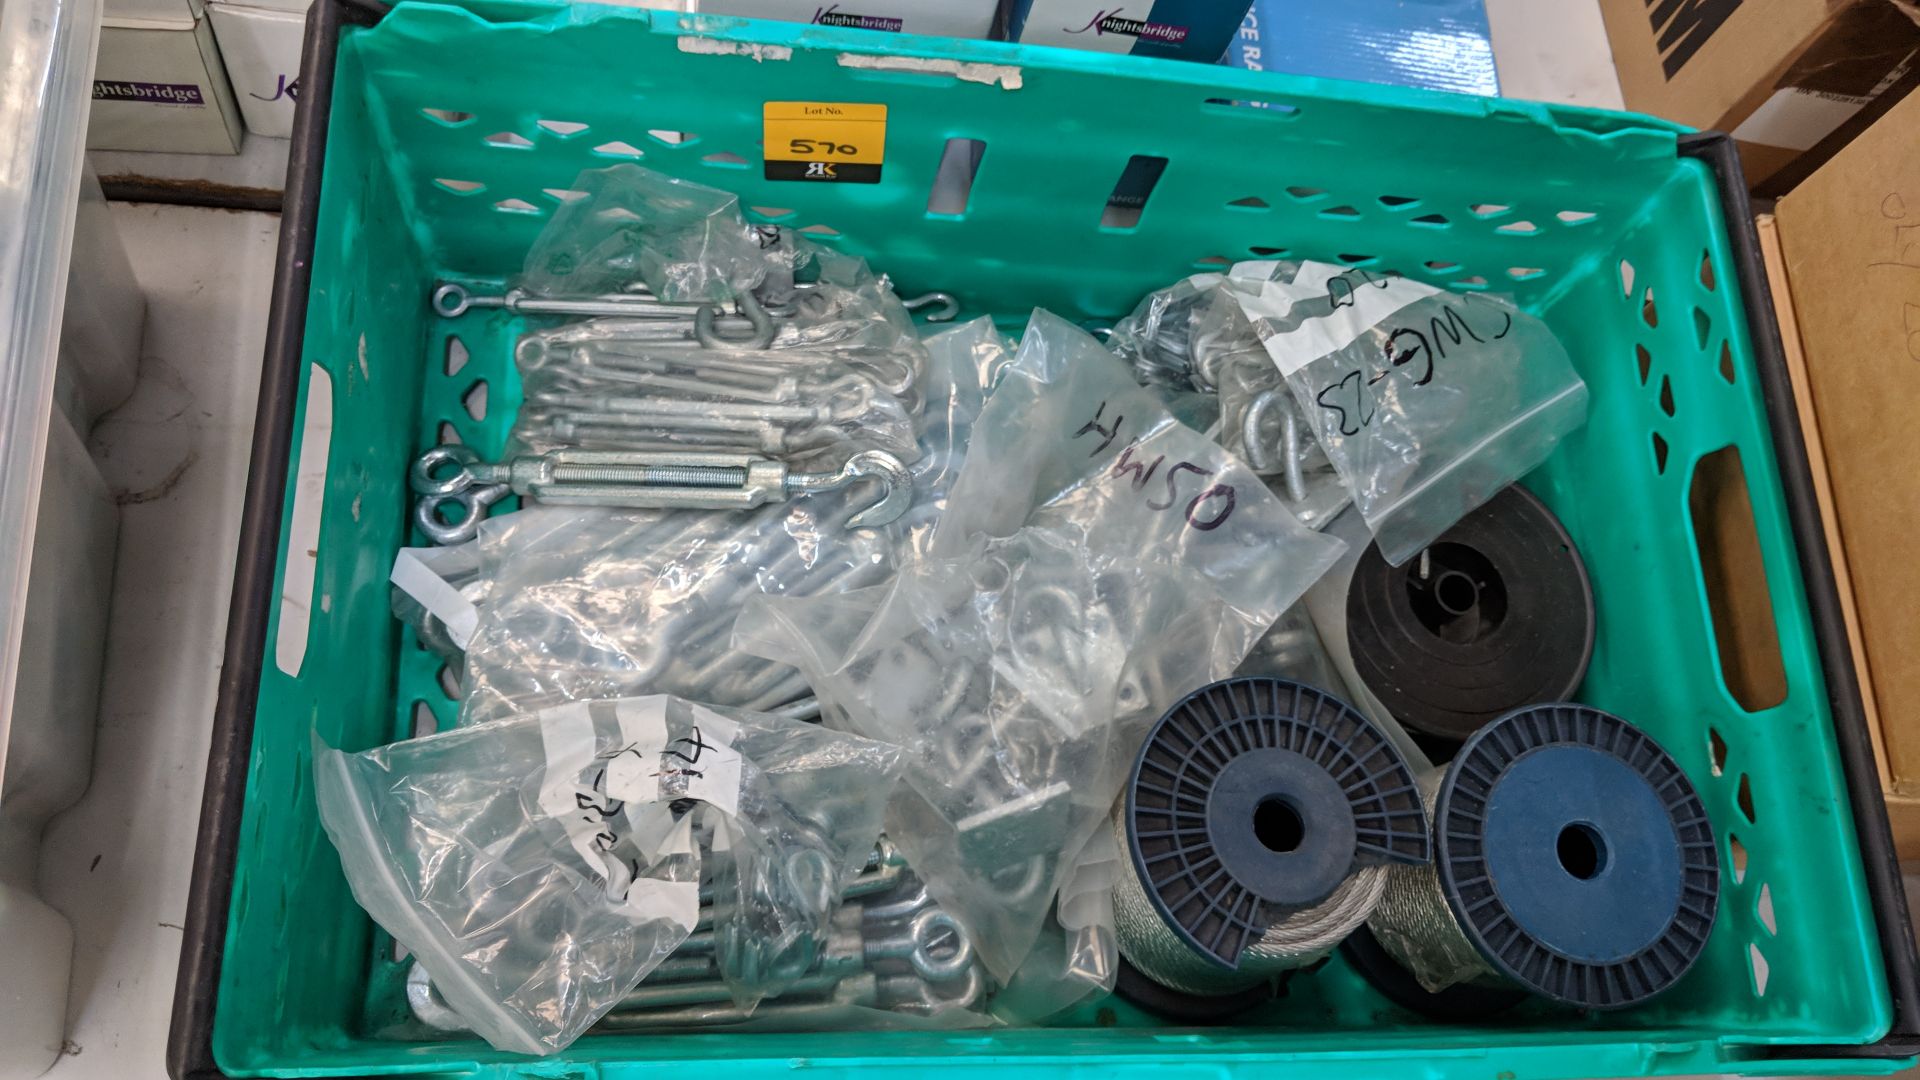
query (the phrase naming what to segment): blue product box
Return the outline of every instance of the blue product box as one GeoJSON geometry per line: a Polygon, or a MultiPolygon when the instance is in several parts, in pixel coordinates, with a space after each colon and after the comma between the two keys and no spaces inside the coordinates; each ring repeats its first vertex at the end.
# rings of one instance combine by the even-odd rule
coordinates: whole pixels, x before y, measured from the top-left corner
{"type": "Polygon", "coordinates": [[[1234,67],[1419,87],[1472,94],[1497,95],[1499,89],[1484,0],[1255,0],[1221,61],[1234,67]]]}

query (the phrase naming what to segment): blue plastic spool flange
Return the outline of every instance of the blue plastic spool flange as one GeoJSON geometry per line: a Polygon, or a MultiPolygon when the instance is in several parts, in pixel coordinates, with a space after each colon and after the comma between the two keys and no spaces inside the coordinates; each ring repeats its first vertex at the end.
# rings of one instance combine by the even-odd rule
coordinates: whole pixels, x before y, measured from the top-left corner
{"type": "Polygon", "coordinates": [[[1281,918],[1324,901],[1357,867],[1392,861],[1422,863],[1430,857],[1426,819],[1410,767],[1383,733],[1351,706],[1319,690],[1280,679],[1248,677],[1221,681],[1195,691],[1169,709],[1146,738],[1126,789],[1129,855],[1155,911],[1188,946],[1227,969],[1236,969],[1243,949],[1281,918]]]}
{"type": "Polygon", "coordinates": [[[1535,994],[1582,1008],[1620,1008],[1641,1002],[1676,982],[1698,960],[1714,921],[1720,891],[1717,852],[1706,810],[1678,763],[1649,736],[1612,714],[1577,704],[1549,704],[1514,710],[1480,730],[1464,745],[1443,781],[1436,805],[1436,869],[1451,908],[1470,941],[1497,971],[1535,994]]]}

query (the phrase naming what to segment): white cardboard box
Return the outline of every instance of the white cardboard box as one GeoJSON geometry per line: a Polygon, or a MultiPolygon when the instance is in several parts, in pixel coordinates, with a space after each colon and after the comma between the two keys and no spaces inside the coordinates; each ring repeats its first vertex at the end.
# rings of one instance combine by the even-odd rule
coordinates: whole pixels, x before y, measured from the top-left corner
{"type": "Polygon", "coordinates": [[[209,0],[208,11],[233,89],[234,97],[250,134],[281,138],[290,136],[298,93],[298,79],[305,23],[304,10],[231,3],[226,0],[209,0]]]}
{"type": "Polygon", "coordinates": [[[152,151],[209,154],[237,154],[242,136],[239,113],[208,21],[204,18],[176,29],[124,26],[108,21],[102,26],[95,70],[87,142],[88,149],[152,151]]]}
{"type": "Polygon", "coordinates": [[[205,15],[205,0],[104,0],[102,12],[104,26],[146,29],[187,29],[205,15]]]}
{"type": "Polygon", "coordinates": [[[990,36],[998,0],[813,0],[697,0],[698,12],[918,34],[983,39],[990,36]]]}

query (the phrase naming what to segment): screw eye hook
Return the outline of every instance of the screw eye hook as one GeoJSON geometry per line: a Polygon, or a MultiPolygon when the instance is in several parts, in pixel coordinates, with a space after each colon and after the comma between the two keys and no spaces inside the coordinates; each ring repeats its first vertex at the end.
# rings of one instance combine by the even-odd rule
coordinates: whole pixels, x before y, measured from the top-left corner
{"type": "Polygon", "coordinates": [[[742,293],[737,303],[740,313],[751,323],[751,333],[744,338],[723,337],[715,326],[718,310],[714,305],[703,305],[695,315],[695,338],[703,348],[722,350],[754,350],[767,348],[773,342],[776,332],[772,318],[751,293],[742,293]]]}
{"type": "Polygon", "coordinates": [[[926,316],[926,322],[937,323],[951,321],[956,318],[960,311],[960,306],[956,298],[950,293],[943,291],[932,291],[913,298],[902,301],[904,307],[910,312],[917,312],[924,308],[939,305],[937,309],[926,316]]]}

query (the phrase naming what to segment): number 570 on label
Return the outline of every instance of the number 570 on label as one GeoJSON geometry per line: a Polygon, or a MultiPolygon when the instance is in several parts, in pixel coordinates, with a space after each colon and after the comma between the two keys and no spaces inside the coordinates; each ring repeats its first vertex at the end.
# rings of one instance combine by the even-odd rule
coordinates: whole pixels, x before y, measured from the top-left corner
{"type": "Polygon", "coordinates": [[[855,145],[848,143],[837,143],[830,139],[816,140],[794,138],[789,141],[789,151],[796,156],[811,157],[818,155],[829,156],[837,156],[850,159],[858,155],[859,151],[855,145]]]}

